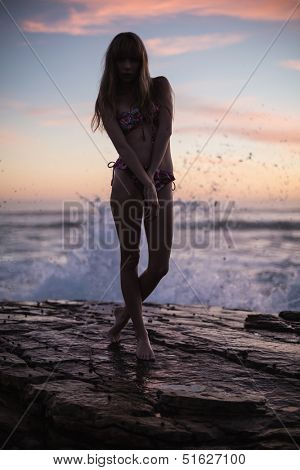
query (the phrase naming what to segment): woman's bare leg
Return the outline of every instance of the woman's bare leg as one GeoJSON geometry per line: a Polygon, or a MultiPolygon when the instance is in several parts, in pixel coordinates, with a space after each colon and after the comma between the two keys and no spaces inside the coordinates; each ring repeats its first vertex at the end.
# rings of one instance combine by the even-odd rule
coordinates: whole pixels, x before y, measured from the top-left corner
{"type": "Polygon", "coordinates": [[[144,225],[148,246],[148,265],[146,269],[139,278],[141,294],[143,300],[149,296],[161,280],[167,273],[169,269],[169,261],[171,252],[173,235],[173,195],[171,187],[171,182],[162,188],[157,194],[160,206],[160,207],[157,217],[144,219],[144,225]]]}
{"type": "MultiPolygon", "coordinates": [[[[121,279],[121,288],[127,310],[130,314],[133,324],[137,341],[137,347],[136,354],[139,359],[156,359],[154,355],[143,320],[142,311],[142,300],[137,269],[140,256],[140,249],[139,249],[141,230],[141,223],[143,215],[143,200],[130,177],[126,172],[122,172],[120,176],[129,190],[129,195],[124,193],[124,189],[117,183],[113,186],[111,196],[110,204],[120,243],[121,257],[120,275],[121,279]]],[[[110,336],[112,332],[110,329],[110,336]]]]}
{"type": "MultiPolygon", "coordinates": [[[[140,288],[141,298],[142,301],[148,297],[158,284],[162,278],[168,271],[173,234],[173,196],[171,188],[171,184],[168,184],[158,192],[158,199],[160,203],[160,208],[158,217],[151,220],[144,219],[144,224],[148,245],[149,260],[147,269],[142,273],[138,279],[140,288]]],[[[120,332],[126,325],[131,317],[126,305],[124,307],[116,307],[114,312],[115,316],[115,323],[111,330],[111,339],[119,342],[120,332]]]]}

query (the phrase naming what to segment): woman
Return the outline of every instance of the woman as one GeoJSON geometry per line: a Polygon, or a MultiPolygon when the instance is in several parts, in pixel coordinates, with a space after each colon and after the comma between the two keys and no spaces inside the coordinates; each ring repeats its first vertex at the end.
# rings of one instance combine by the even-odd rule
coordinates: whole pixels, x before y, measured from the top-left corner
{"type": "Polygon", "coordinates": [[[170,138],[172,131],[173,109],[172,95],[173,91],[167,79],[162,77],[151,78],[149,73],[147,52],[141,39],[134,32],[123,32],[113,38],[106,52],[104,70],[91,124],[94,131],[99,127],[106,130],[119,155],[113,166],[112,186],[110,204],[120,244],[121,258],[120,277],[125,306],[114,308],[115,322],[107,335],[112,342],[119,342],[121,331],[131,317],[137,341],[136,355],[139,359],[156,360],[142,316],[142,301],[147,298],[168,271],[173,232],[173,206],[172,185],[175,179],[170,151],[170,138]],[[139,247],[143,214],[149,256],[147,269],[138,277],[139,247]]]}

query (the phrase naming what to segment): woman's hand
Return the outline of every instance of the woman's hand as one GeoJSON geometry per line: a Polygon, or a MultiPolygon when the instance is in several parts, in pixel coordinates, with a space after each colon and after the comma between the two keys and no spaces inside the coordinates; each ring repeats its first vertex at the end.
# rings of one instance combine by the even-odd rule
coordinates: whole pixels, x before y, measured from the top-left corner
{"type": "Polygon", "coordinates": [[[154,184],[153,180],[150,181],[144,185],[144,189],[143,194],[144,192],[145,208],[145,214],[144,218],[146,219],[151,216],[155,218],[158,214],[159,208],[159,201],[158,201],[156,188],[154,184]]]}

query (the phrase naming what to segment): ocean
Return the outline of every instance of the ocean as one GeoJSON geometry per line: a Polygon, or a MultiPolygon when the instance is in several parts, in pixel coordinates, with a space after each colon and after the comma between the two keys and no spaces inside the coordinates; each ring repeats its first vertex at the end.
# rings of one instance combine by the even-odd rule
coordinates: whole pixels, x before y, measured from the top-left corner
{"type": "MultiPolygon", "coordinates": [[[[273,313],[288,309],[300,311],[300,207],[276,206],[271,207],[255,206],[241,206],[231,200],[221,204],[217,201],[186,201],[179,199],[174,202],[174,221],[173,242],[169,270],[145,302],[192,304],[259,311],[266,313],[273,313]]],[[[119,243],[108,200],[81,198],[73,200],[2,203],[0,210],[0,300],[41,300],[52,299],[91,300],[107,302],[123,302],[119,276],[120,262],[119,243]]],[[[140,263],[138,269],[140,275],[147,266],[148,256],[146,236],[142,226],[140,263]]]]}

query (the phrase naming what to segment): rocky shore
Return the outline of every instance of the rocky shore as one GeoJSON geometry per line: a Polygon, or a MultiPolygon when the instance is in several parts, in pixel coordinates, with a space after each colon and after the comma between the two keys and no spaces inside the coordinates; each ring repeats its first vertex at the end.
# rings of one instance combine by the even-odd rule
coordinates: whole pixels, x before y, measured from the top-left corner
{"type": "Polygon", "coordinates": [[[2,449],[300,449],[300,312],[286,311],[273,314],[204,306],[143,303],[143,309],[146,325],[156,358],[155,362],[137,360],[135,353],[135,339],[131,320],[123,331],[120,345],[109,345],[105,332],[113,322],[113,307],[118,304],[98,302],[46,300],[42,302],[0,302],[0,436],[2,449]]]}

